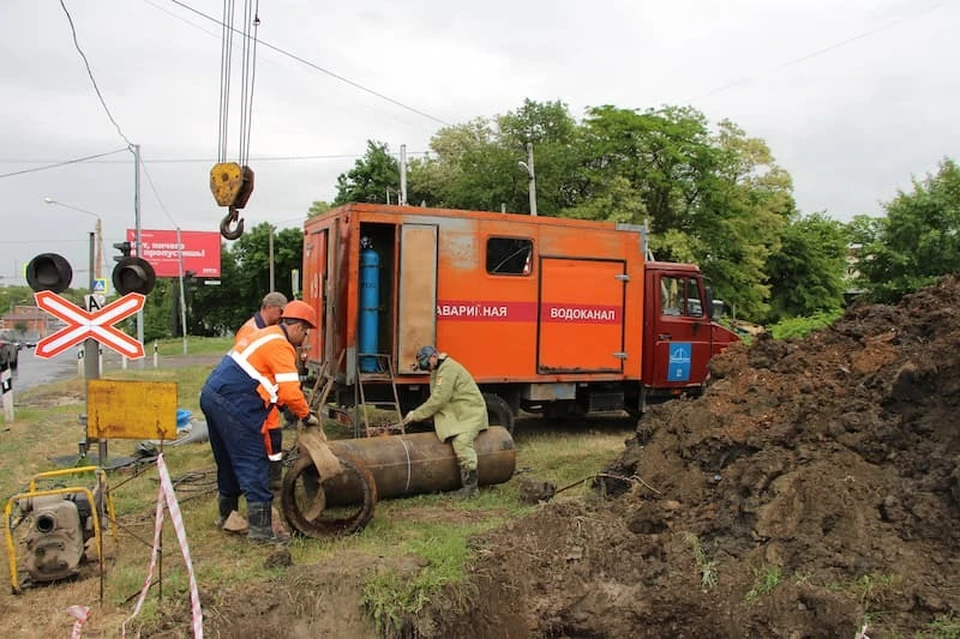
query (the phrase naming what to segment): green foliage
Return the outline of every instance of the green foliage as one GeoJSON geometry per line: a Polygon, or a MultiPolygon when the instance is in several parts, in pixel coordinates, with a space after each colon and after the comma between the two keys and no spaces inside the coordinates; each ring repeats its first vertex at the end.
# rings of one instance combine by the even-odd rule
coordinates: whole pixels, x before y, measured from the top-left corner
{"type": "Polygon", "coordinates": [[[779,248],[768,257],[765,270],[768,276],[772,292],[769,322],[776,322],[790,318],[813,315],[819,312],[831,313],[840,309],[843,303],[844,281],[848,237],[845,225],[820,213],[789,221],[784,230],[779,248]]]}
{"type": "Polygon", "coordinates": [[[363,158],[356,160],[353,168],[337,178],[337,194],[332,204],[336,206],[351,202],[387,203],[387,187],[396,191],[399,185],[399,161],[391,155],[387,144],[368,140],[366,153],[363,158]]]}
{"type": "Polygon", "coordinates": [[[899,191],[897,197],[885,205],[887,217],[875,220],[860,218],[856,220],[851,231],[858,243],[862,244],[857,265],[860,283],[867,288],[872,299],[882,302],[895,302],[906,293],[931,284],[940,276],[960,271],[960,167],[953,159],[945,159],[940,163],[938,172],[921,180],[914,180],[912,192],[899,191]]]}
{"type": "Polygon", "coordinates": [[[753,586],[746,596],[746,601],[750,602],[761,596],[769,593],[780,584],[783,578],[782,572],[779,566],[765,566],[760,569],[753,569],[755,579],[753,586]]]}
{"type": "Polygon", "coordinates": [[[928,633],[923,633],[919,636],[926,637],[930,637],[938,639],[960,639],[960,615],[939,615],[928,627],[928,633]]]}
{"type": "Polygon", "coordinates": [[[842,311],[838,309],[831,311],[820,312],[811,316],[786,319],[767,327],[768,332],[776,339],[802,338],[813,331],[822,329],[831,324],[842,315],[842,311]]]}

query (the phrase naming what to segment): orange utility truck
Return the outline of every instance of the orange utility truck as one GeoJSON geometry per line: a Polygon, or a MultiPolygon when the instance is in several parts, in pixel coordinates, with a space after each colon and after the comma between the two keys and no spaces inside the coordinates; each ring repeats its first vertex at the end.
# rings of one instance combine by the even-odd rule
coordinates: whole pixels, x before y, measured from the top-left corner
{"type": "Polygon", "coordinates": [[[712,297],[695,265],[647,261],[647,233],[639,226],[561,218],[373,204],[348,204],[306,220],[304,234],[303,299],[317,309],[322,325],[310,337],[305,363],[308,373],[326,377],[333,391],[328,400],[343,408],[367,404],[392,405],[401,413],[420,403],[429,393],[427,373],[414,370],[415,354],[424,344],[434,344],[469,369],[487,399],[491,422],[511,429],[519,410],[551,416],[620,410],[639,415],[648,402],[702,391],[709,359],[739,338],[711,319],[712,297]]]}

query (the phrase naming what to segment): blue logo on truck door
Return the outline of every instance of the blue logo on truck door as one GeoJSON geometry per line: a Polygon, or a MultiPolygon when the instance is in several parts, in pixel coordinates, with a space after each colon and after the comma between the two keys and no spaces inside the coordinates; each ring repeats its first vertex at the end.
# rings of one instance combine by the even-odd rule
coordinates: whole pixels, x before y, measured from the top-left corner
{"type": "Polygon", "coordinates": [[[671,342],[669,350],[668,381],[684,382],[690,380],[692,347],[691,343],[679,342],[671,342]]]}

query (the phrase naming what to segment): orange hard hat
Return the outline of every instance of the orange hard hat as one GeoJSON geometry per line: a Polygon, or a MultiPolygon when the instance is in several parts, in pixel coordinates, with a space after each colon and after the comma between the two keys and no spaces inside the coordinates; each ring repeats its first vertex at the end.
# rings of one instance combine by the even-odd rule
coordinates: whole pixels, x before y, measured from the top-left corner
{"type": "Polygon", "coordinates": [[[288,303],[284,308],[282,315],[282,319],[294,319],[302,321],[308,324],[314,330],[317,326],[317,316],[316,312],[310,305],[303,301],[299,300],[295,300],[288,303]]]}

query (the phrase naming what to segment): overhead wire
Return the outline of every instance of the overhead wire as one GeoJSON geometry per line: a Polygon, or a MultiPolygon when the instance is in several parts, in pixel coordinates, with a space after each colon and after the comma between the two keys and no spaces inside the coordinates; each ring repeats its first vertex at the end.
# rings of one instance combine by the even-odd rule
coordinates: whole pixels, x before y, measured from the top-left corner
{"type": "Polygon", "coordinates": [[[933,12],[951,3],[944,2],[926,8],[916,13],[904,16],[887,23],[859,33],[829,45],[787,61],[776,67],[750,75],[744,76],[691,98],[685,99],[683,103],[688,103],[703,99],[723,92],[752,80],[759,76],[777,72],[853,43],[893,27],[933,12]]]}
{"type": "Polygon", "coordinates": [[[126,142],[129,147],[134,147],[133,143],[126,137],[121,128],[109,109],[97,83],[88,60],[79,43],[75,26],[72,17],[63,0],[60,0],[60,4],[67,18],[72,35],[74,44],[83,61],[88,76],[103,108],[107,116],[116,129],[121,138],[126,142]]]}
{"type": "Polygon", "coordinates": [[[0,174],[0,178],[4,178],[52,169],[73,164],[90,161],[94,159],[103,157],[127,151],[127,147],[108,152],[91,155],[64,161],[50,163],[43,166],[26,169],[0,174]]]}
{"type": "MultiPolygon", "coordinates": [[[[267,48],[358,89],[418,115],[426,118],[445,126],[453,126],[451,123],[370,88],[297,55],[264,40],[259,40],[259,44],[267,48]]],[[[224,22],[197,9],[179,0],[169,0],[173,3],[193,13],[234,32],[238,31],[224,22]]]]}

